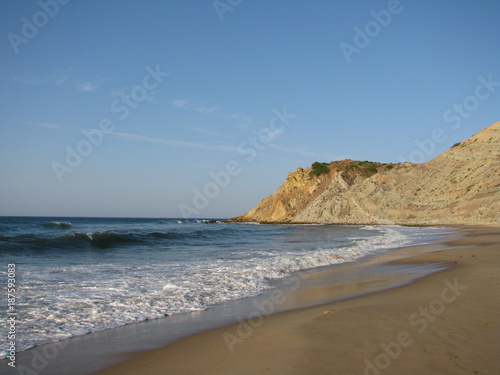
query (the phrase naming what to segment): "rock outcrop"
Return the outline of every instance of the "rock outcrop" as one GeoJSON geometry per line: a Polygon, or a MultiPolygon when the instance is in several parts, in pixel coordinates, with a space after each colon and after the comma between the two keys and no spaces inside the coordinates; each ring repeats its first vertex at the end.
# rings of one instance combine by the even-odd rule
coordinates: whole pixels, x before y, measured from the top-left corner
{"type": "Polygon", "coordinates": [[[348,160],[337,161],[304,169],[300,168],[288,174],[285,182],[272,194],[247,213],[227,221],[233,222],[292,223],[367,224],[395,224],[418,225],[455,224],[500,224],[500,122],[497,122],[464,141],[457,144],[428,162],[420,164],[409,163],[387,164],[348,160]]]}

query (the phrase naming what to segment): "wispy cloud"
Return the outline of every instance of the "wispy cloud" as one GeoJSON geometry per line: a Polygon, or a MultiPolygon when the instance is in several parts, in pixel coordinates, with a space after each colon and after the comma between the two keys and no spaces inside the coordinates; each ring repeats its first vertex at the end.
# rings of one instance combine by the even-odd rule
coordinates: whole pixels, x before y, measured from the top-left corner
{"type": "Polygon", "coordinates": [[[80,82],[75,85],[75,86],[79,91],[86,92],[92,92],[96,91],[99,86],[99,84],[98,82],[94,82],[87,81],[83,82],[80,82]]]}
{"type": "Polygon", "coordinates": [[[178,108],[187,108],[188,102],[188,100],[186,99],[177,99],[172,102],[173,105],[178,108]]]}
{"type": "Polygon", "coordinates": [[[193,127],[192,130],[199,132],[208,134],[220,137],[227,138],[229,139],[230,137],[224,134],[208,130],[204,129],[200,129],[200,128],[193,127]]]}
{"type": "Polygon", "coordinates": [[[74,77],[74,68],[68,68],[45,74],[32,77],[14,77],[13,81],[31,85],[62,86],[66,85],[71,86],[82,92],[93,92],[97,90],[105,80],[102,79],[98,80],[78,79],[74,77]]]}
{"type": "MultiPolygon", "coordinates": [[[[214,116],[225,119],[236,120],[238,127],[243,130],[247,129],[250,125],[261,125],[264,123],[257,121],[252,117],[244,114],[236,113],[229,114],[224,112],[219,105],[209,105],[210,101],[206,100],[198,101],[187,98],[180,98],[172,101],[171,104],[175,107],[181,109],[193,111],[207,116],[214,116]]],[[[193,129],[195,130],[204,132],[200,129],[199,129],[193,129]]]]}
{"type": "Polygon", "coordinates": [[[194,108],[195,111],[202,114],[210,114],[219,110],[221,108],[218,106],[214,106],[210,107],[200,106],[202,107],[198,107],[194,108]]]}
{"type": "Polygon", "coordinates": [[[53,78],[53,82],[51,83],[55,86],[59,86],[62,85],[66,83],[70,77],[69,71],[68,73],[63,73],[53,78]]]}
{"type": "Polygon", "coordinates": [[[152,137],[145,136],[134,134],[125,133],[117,132],[105,132],[104,134],[115,138],[133,141],[147,142],[164,144],[174,146],[187,147],[203,149],[207,149],[217,151],[235,151],[238,149],[230,146],[220,145],[209,145],[197,143],[181,141],[169,139],[152,137]]]}
{"type": "Polygon", "coordinates": [[[41,127],[51,129],[60,128],[61,126],[57,124],[52,123],[38,122],[25,122],[24,124],[31,126],[41,127]]]}
{"type": "Polygon", "coordinates": [[[254,119],[250,116],[234,113],[232,114],[226,114],[222,115],[222,117],[229,118],[245,122],[250,122],[254,119]]]}
{"type": "MultiPolygon", "coordinates": [[[[127,86],[111,91],[111,96],[114,97],[126,98],[130,98],[132,94],[132,90],[134,89],[135,85],[129,85],[131,86],[127,86]]],[[[141,101],[146,101],[150,102],[154,100],[154,96],[156,92],[157,91],[153,90],[151,91],[147,91],[147,95],[143,100],[141,97],[141,101]]]]}
{"type": "Polygon", "coordinates": [[[234,113],[232,114],[222,114],[221,117],[230,119],[238,121],[240,124],[240,128],[245,129],[250,125],[254,123],[255,122],[253,117],[243,114],[234,113]]]}
{"type": "Polygon", "coordinates": [[[187,109],[205,115],[214,115],[221,118],[235,120],[240,124],[236,124],[242,129],[246,129],[251,125],[257,125],[260,123],[255,121],[253,117],[243,114],[237,113],[225,113],[220,109],[223,107],[216,105],[207,105],[211,102],[208,100],[198,101],[187,98],[180,98],[172,101],[171,103],[174,107],[182,109],[187,109]]]}
{"type": "Polygon", "coordinates": [[[26,84],[37,85],[46,85],[59,86],[65,84],[69,80],[71,72],[75,69],[69,68],[67,69],[59,70],[52,73],[27,78],[25,77],[14,77],[13,80],[19,82],[26,84]]]}
{"type": "MultiPolygon", "coordinates": [[[[274,140],[282,134],[283,134],[284,130],[285,129],[279,129],[272,131],[268,128],[266,128],[267,132],[264,134],[261,135],[269,140],[274,140]]],[[[257,135],[260,137],[259,133],[262,132],[263,129],[259,129],[261,130],[256,130],[250,131],[250,134],[257,135]]]]}
{"type": "Polygon", "coordinates": [[[216,112],[220,110],[220,106],[206,106],[207,101],[198,102],[194,102],[186,98],[182,99],[177,99],[172,101],[172,105],[173,105],[177,108],[189,109],[205,115],[209,115],[216,112]]]}

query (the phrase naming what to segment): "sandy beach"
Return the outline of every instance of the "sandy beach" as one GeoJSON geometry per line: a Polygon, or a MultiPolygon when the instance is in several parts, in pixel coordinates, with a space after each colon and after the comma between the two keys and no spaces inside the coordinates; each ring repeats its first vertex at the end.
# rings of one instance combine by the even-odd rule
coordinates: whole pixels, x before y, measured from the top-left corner
{"type": "Polygon", "coordinates": [[[185,338],[163,348],[133,354],[130,360],[96,373],[100,375],[127,374],[344,374],[496,374],[499,367],[498,350],[500,346],[500,259],[500,227],[460,227],[463,238],[450,239],[443,245],[411,248],[387,253],[372,259],[370,262],[389,263],[400,270],[392,275],[375,275],[370,279],[361,279],[353,264],[344,283],[340,278],[345,278],[345,267],[303,275],[289,296],[281,293],[270,294],[269,300],[247,316],[248,320],[185,338]],[[389,281],[402,278],[401,271],[406,266],[408,278],[422,266],[436,265],[444,269],[400,286],[389,281]],[[272,315],[263,316],[266,311],[272,312],[272,307],[290,298],[300,301],[306,300],[312,306],[272,315]],[[360,295],[365,285],[381,283],[391,288],[360,295]],[[329,298],[337,302],[325,303],[329,298]],[[344,268],[344,275],[338,272],[344,268]]]}

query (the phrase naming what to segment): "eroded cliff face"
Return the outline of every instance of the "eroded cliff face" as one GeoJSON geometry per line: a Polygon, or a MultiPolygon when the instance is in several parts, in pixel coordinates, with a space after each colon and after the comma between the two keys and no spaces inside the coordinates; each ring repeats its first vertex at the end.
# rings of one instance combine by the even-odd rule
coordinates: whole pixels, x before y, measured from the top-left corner
{"type": "Polygon", "coordinates": [[[264,223],[321,223],[344,224],[399,224],[420,225],[443,224],[483,224],[500,223],[500,122],[496,122],[467,140],[456,145],[430,161],[422,164],[401,163],[397,164],[384,164],[347,160],[338,161],[328,164],[328,172],[316,175],[311,167],[305,169],[299,168],[288,174],[285,182],[272,194],[247,213],[228,221],[252,221],[264,223]]]}

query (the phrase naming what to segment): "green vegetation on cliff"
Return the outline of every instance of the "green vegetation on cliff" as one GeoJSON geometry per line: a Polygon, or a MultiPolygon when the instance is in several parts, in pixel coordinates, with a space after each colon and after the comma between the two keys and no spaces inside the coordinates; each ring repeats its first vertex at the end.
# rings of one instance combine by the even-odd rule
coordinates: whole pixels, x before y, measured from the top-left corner
{"type": "Polygon", "coordinates": [[[328,163],[324,163],[314,162],[311,167],[312,169],[310,173],[310,176],[318,176],[329,172],[328,163]]]}
{"type": "Polygon", "coordinates": [[[310,177],[319,176],[328,173],[332,170],[343,172],[347,175],[353,174],[360,175],[364,177],[369,177],[379,172],[379,170],[390,170],[394,168],[394,164],[381,163],[368,161],[357,161],[347,159],[345,160],[328,163],[320,162],[314,162],[311,166],[311,170],[309,173],[310,177]]]}

